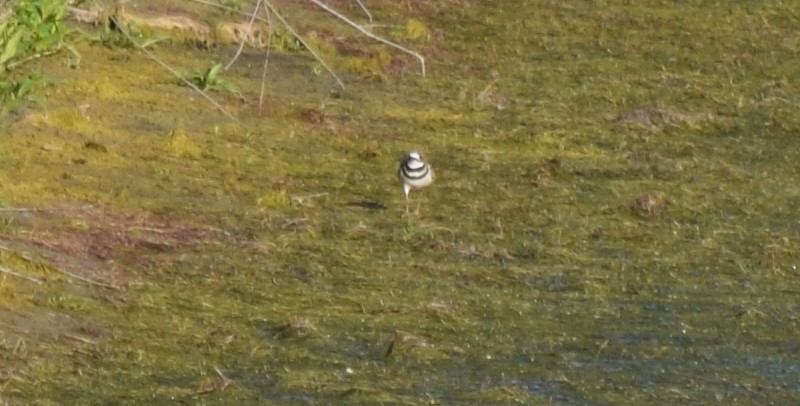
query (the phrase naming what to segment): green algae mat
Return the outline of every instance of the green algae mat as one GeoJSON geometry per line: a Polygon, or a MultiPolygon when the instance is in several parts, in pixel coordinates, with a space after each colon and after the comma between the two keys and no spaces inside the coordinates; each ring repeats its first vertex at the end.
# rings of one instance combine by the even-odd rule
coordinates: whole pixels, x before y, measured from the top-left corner
{"type": "Polygon", "coordinates": [[[0,405],[231,404],[790,404],[800,402],[800,218],[799,160],[800,108],[800,8],[795,1],[441,1],[326,2],[368,30],[425,57],[425,77],[416,57],[366,36],[312,3],[274,1],[269,16],[274,29],[246,31],[251,4],[226,2],[226,10],[191,2],[129,2],[127,24],[90,24],[75,10],[66,15],[71,50],[37,58],[5,74],[39,79],[39,85],[2,117],[0,145],[0,405]],[[410,215],[397,172],[401,158],[416,148],[436,170],[433,185],[410,193],[410,215]],[[248,43],[239,53],[231,38],[245,31],[248,43]],[[226,113],[219,110],[185,82],[205,90],[226,113]],[[278,14],[303,38],[303,43],[279,22],[278,14]],[[152,57],[174,68],[186,81],[179,80],[152,57]],[[312,46],[328,67],[307,51],[312,46]]]}

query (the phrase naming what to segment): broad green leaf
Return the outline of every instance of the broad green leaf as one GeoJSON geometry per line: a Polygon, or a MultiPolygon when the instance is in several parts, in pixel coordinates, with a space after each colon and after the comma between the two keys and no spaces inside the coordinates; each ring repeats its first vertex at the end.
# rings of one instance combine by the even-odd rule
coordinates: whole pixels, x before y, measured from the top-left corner
{"type": "Polygon", "coordinates": [[[15,56],[17,52],[17,47],[22,36],[23,32],[21,30],[14,33],[12,37],[6,42],[2,51],[0,54],[0,66],[4,66],[6,62],[15,56]]]}

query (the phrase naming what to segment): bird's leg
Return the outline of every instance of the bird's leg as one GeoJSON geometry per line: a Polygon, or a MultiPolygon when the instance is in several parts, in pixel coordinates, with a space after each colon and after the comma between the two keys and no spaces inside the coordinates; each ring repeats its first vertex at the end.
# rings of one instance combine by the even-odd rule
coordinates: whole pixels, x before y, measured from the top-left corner
{"type": "Polygon", "coordinates": [[[418,199],[417,207],[415,213],[418,217],[420,211],[420,207],[421,201],[422,200],[418,199]]]}

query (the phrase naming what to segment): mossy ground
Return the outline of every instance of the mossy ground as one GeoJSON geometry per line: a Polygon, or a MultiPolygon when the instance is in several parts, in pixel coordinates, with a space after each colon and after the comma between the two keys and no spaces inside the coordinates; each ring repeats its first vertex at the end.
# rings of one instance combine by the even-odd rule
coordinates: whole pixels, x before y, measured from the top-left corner
{"type": "MultiPolygon", "coordinates": [[[[428,55],[428,78],[419,78],[412,58],[390,57],[360,39],[351,41],[371,51],[341,64],[348,88],[339,91],[307,55],[274,54],[265,116],[255,113],[262,54],[250,51],[224,76],[243,92],[215,96],[250,127],[247,131],[228,120],[138,52],[83,42],[81,68],[72,71],[56,57],[43,67],[58,82],[46,90],[46,108],[20,111],[0,142],[0,195],[7,207],[56,207],[55,212],[4,212],[2,264],[43,279],[41,284],[5,275],[0,286],[1,400],[14,404],[232,404],[295,403],[432,404],[587,403],[634,404],[657,402],[792,403],[800,399],[800,356],[798,352],[798,148],[798,8],[783,2],[650,2],[632,7],[627,1],[401,2],[372,9],[378,20],[400,15],[429,27],[431,37],[399,38],[428,55]],[[413,147],[422,150],[438,170],[434,186],[411,194],[421,214],[403,218],[404,200],[395,173],[398,160],[413,147]],[[121,291],[85,284],[56,270],[53,262],[119,287],[121,291]],[[42,258],[42,252],[62,252],[69,259],[42,258]]],[[[177,43],[159,45],[154,52],[176,66],[207,67],[225,48],[200,52],[177,43]]]]}

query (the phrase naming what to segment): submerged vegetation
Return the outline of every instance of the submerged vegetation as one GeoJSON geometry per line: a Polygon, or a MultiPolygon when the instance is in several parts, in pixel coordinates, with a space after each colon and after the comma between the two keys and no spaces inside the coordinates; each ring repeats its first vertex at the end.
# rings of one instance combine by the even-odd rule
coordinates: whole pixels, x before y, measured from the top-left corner
{"type": "MultiPolygon", "coordinates": [[[[196,403],[200,404],[331,403],[378,404],[489,404],[796,403],[800,396],[797,299],[800,226],[795,211],[799,200],[796,137],[799,127],[796,55],[800,47],[795,6],[778,2],[654,2],[634,7],[623,1],[579,2],[451,0],[432,2],[328,2],[393,41],[411,45],[428,58],[428,74],[422,78],[415,58],[349,31],[322,11],[300,2],[277,3],[347,85],[343,90],[331,76],[313,74],[321,63],[308,54],[272,48],[263,107],[259,103],[265,49],[245,48],[225,75],[241,94],[218,102],[248,129],[207,106],[138,49],[105,42],[78,41],[81,65],[64,64],[67,54],[37,60],[43,74],[55,81],[47,90],[47,112],[24,110],[13,116],[0,140],[0,383],[0,404],[196,403]],[[436,183],[413,197],[422,201],[419,215],[405,216],[402,188],[396,177],[397,163],[410,149],[421,149],[437,171],[436,183]]],[[[238,48],[222,43],[200,48],[187,41],[162,41],[147,50],[174,67],[202,66],[237,55],[238,48]]],[[[184,6],[186,14],[228,19],[231,12],[184,6]]],[[[219,81],[220,67],[199,73],[209,82],[219,81]]],[[[176,12],[150,4],[149,12],[176,12]]]]}

